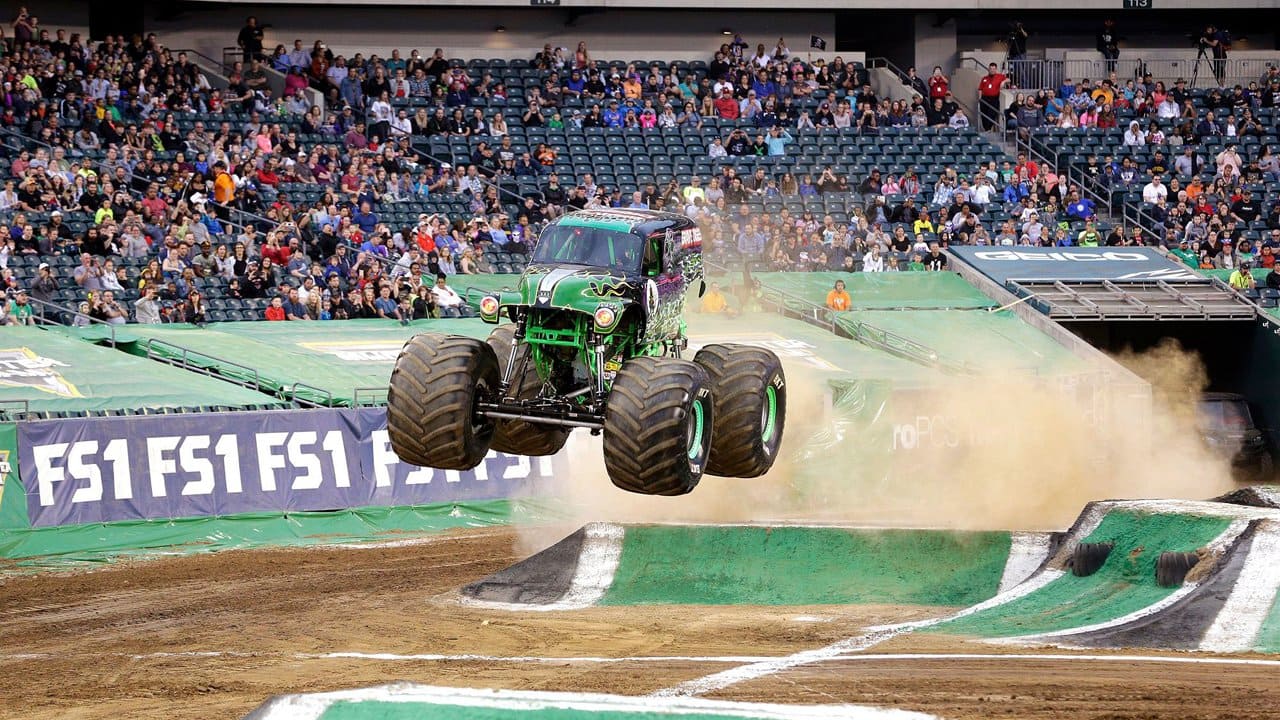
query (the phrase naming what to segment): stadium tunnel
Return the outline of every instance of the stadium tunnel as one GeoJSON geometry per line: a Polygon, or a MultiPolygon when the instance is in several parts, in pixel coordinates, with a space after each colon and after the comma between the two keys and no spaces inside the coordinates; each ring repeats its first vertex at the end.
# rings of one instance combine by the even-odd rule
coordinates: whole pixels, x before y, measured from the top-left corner
{"type": "Polygon", "coordinates": [[[1045,318],[1126,365],[1154,387],[1163,389],[1160,362],[1125,362],[1127,355],[1146,353],[1171,342],[1200,359],[1206,375],[1205,392],[1241,395],[1247,403],[1255,426],[1261,430],[1272,458],[1280,454],[1280,383],[1275,382],[1275,369],[1280,367],[1280,317],[1217,279],[1193,273],[1152,249],[1073,248],[1068,251],[1050,248],[1007,250],[969,248],[950,251],[962,275],[994,299],[1022,306],[1023,313],[1045,318]]]}

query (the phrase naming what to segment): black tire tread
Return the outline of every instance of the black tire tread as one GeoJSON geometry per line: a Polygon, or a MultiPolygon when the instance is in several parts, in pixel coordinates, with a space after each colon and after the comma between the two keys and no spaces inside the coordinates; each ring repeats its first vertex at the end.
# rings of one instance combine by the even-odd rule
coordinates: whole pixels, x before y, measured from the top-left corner
{"type": "Polygon", "coordinates": [[[780,392],[777,425],[777,442],[772,452],[766,452],[765,444],[760,434],[759,422],[764,402],[763,392],[775,373],[782,374],[782,365],[774,353],[766,349],[743,345],[710,344],[700,349],[693,359],[707,371],[711,384],[715,416],[715,425],[707,472],[718,476],[742,478],[757,477],[766,473],[772,466],[780,449],[785,422],[785,384],[780,392]]]}
{"type": "Polygon", "coordinates": [[[390,380],[387,407],[388,435],[394,451],[405,462],[424,467],[458,470],[468,470],[478,465],[488,452],[489,437],[472,433],[471,418],[475,382],[485,375],[493,388],[497,383],[497,364],[491,348],[483,342],[472,338],[434,333],[423,333],[415,336],[406,343],[398,358],[390,380]]]}
{"type": "MultiPolygon", "coordinates": [[[[567,440],[570,429],[518,420],[496,420],[493,440],[490,446],[496,451],[510,454],[530,456],[546,456],[558,453],[567,440]]],[[[523,376],[512,379],[512,385],[509,395],[517,399],[529,399],[535,397],[541,389],[541,380],[532,361],[525,359],[523,376]]],[[[515,324],[504,324],[494,329],[486,342],[494,349],[500,374],[504,372],[511,346],[515,339],[515,324]]],[[[524,346],[519,352],[517,364],[529,355],[528,347],[524,346]]]]}
{"type": "Polygon", "coordinates": [[[1080,577],[1090,576],[1103,566],[1114,547],[1114,543],[1092,543],[1082,542],[1077,545],[1070,560],[1070,564],[1073,575],[1080,577]]]}
{"type": "MultiPolygon", "coordinates": [[[[606,468],[613,484],[621,489],[642,494],[671,496],[688,493],[695,487],[702,474],[691,471],[686,445],[686,407],[690,398],[709,385],[705,369],[693,362],[665,357],[638,357],[627,361],[616,374],[606,409],[603,447],[606,468]]],[[[714,423],[714,407],[708,402],[709,422],[714,423]]],[[[705,432],[712,432],[713,426],[708,426],[705,432]]]]}
{"type": "Polygon", "coordinates": [[[1156,580],[1158,585],[1162,587],[1177,587],[1183,584],[1189,571],[1198,564],[1200,558],[1196,552],[1162,552],[1158,558],[1156,568],[1156,580]]]}

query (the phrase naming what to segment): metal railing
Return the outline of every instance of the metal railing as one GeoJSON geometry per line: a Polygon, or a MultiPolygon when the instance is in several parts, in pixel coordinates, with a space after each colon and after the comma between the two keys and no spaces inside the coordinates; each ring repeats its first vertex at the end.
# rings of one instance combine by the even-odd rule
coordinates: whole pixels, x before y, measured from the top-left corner
{"type": "MultiPolygon", "coordinates": [[[[840,337],[844,337],[912,362],[953,374],[975,375],[979,371],[966,361],[953,361],[944,358],[933,348],[862,321],[852,319],[840,312],[812,302],[777,288],[761,285],[761,305],[786,317],[802,320],[840,337]]],[[[708,268],[727,273],[727,267],[709,262],[708,268]]]]}
{"type": "Polygon", "coordinates": [[[387,397],[389,390],[386,386],[377,388],[354,388],[352,403],[354,407],[379,407],[387,405],[387,397]]]}
{"type": "Polygon", "coordinates": [[[290,402],[296,406],[307,407],[336,407],[333,394],[329,391],[298,381],[285,387],[266,381],[257,369],[240,363],[155,338],[139,339],[139,343],[145,350],[147,359],[164,363],[213,378],[239,385],[290,402]],[[317,398],[325,398],[324,401],[305,399],[299,396],[299,390],[305,390],[317,398]]]}
{"type": "Polygon", "coordinates": [[[1204,88],[1229,87],[1239,84],[1246,86],[1252,81],[1257,81],[1266,73],[1268,63],[1275,59],[1231,58],[1216,60],[1210,55],[1142,55],[1137,51],[1125,51],[1124,56],[1111,62],[1102,58],[1061,60],[1039,59],[1005,60],[1003,69],[1015,87],[1025,90],[1051,89],[1055,91],[1067,80],[1078,83],[1085,79],[1097,81],[1108,77],[1111,71],[1116,72],[1118,81],[1139,80],[1148,72],[1171,88],[1175,79],[1181,77],[1186,79],[1189,88],[1204,88]]]}

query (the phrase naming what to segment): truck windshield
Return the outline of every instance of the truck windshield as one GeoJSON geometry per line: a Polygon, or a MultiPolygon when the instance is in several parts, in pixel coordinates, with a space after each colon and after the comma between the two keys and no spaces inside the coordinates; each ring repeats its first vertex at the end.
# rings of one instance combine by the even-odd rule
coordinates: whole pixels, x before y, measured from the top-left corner
{"type": "Polygon", "coordinates": [[[1246,403],[1236,400],[1202,401],[1199,405],[1199,418],[1202,425],[1207,431],[1236,432],[1249,429],[1253,424],[1250,412],[1246,403]]]}
{"type": "Polygon", "coordinates": [[[565,225],[549,226],[540,236],[532,257],[532,262],[606,267],[636,273],[641,270],[644,240],[632,233],[608,229],[565,225]]]}

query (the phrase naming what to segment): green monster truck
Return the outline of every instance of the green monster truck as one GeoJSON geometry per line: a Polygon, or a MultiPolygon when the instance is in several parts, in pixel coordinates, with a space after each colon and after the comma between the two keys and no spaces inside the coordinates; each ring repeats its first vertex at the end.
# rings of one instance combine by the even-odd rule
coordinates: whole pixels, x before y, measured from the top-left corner
{"type": "Polygon", "coordinates": [[[572,427],[603,434],[604,460],[614,485],[642,494],[679,495],[692,491],[704,473],[741,478],[760,476],[772,466],[779,449],[785,421],[786,384],[782,366],[773,352],[755,347],[720,344],[703,347],[691,361],[681,357],[688,344],[683,314],[687,290],[696,283],[702,292],[701,232],[688,217],[664,212],[611,209],[573,212],[545,228],[517,288],[482,298],[480,316],[489,323],[510,320],[494,329],[487,341],[434,333],[419,334],[405,344],[391,377],[388,399],[388,431],[393,448],[404,461],[427,467],[462,470],[478,466],[489,450],[522,455],[551,455],[561,450],[572,427]]]}

